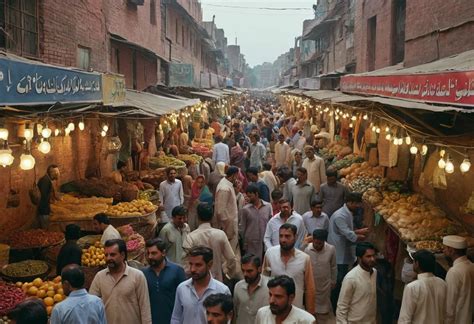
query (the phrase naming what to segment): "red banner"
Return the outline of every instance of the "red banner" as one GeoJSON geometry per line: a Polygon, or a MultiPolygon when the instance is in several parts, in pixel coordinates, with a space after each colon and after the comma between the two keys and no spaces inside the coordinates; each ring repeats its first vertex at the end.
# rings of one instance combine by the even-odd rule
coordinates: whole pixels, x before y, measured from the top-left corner
{"type": "Polygon", "coordinates": [[[434,74],[390,75],[392,76],[364,76],[350,75],[342,77],[340,84],[342,92],[381,96],[435,103],[474,106],[474,71],[469,71],[465,72],[450,72],[434,74]]]}

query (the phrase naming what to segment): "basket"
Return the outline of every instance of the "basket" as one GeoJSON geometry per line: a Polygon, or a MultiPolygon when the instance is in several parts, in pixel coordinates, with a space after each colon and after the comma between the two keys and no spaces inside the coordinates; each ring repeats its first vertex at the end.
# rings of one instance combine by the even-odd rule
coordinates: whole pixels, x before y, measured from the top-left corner
{"type": "Polygon", "coordinates": [[[0,242],[0,268],[9,263],[9,260],[10,246],[6,244],[1,244],[0,242]]]}
{"type": "Polygon", "coordinates": [[[47,262],[35,260],[37,262],[42,262],[47,266],[47,270],[45,272],[27,276],[19,276],[15,277],[4,274],[4,270],[7,266],[4,267],[0,272],[0,273],[2,277],[5,281],[14,282],[19,282],[17,281],[24,282],[30,282],[37,278],[45,279],[48,275],[51,269],[48,263],[47,262]]]}

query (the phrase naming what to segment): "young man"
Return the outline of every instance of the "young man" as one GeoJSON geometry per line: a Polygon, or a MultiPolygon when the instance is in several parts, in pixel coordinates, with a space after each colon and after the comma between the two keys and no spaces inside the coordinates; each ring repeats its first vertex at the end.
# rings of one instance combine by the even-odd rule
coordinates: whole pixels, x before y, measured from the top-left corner
{"type": "Polygon", "coordinates": [[[170,323],[173,310],[175,297],[177,288],[180,283],[186,280],[184,269],[180,266],[167,260],[167,243],[158,238],[146,242],[146,258],[149,266],[142,270],[146,278],[151,307],[152,324],[166,324],[170,323]]]}
{"type": "Polygon", "coordinates": [[[322,211],[322,207],[323,203],[319,200],[313,200],[311,203],[311,210],[307,212],[302,215],[303,220],[307,233],[312,233],[318,229],[322,229],[327,231],[329,227],[329,218],[327,214],[322,211]]]}
{"type": "Polygon", "coordinates": [[[102,213],[95,215],[93,219],[93,226],[94,230],[100,233],[102,233],[101,239],[100,241],[102,245],[105,245],[105,242],[109,240],[120,239],[121,239],[121,235],[120,234],[110,223],[110,221],[107,215],[103,213],[102,213]]]}
{"type": "Polygon", "coordinates": [[[327,214],[329,218],[336,210],[337,210],[343,206],[346,196],[349,192],[346,186],[337,181],[338,175],[337,170],[328,169],[326,173],[327,182],[321,185],[320,194],[320,198],[323,203],[323,212],[327,214]]]}
{"type": "Polygon", "coordinates": [[[308,174],[306,169],[302,167],[297,169],[297,183],[292,189],[293,204],[293,208],[298,214],[302,215],[310,210],[310,206],[311,202],[315,197],[315,190],[313,186],[307,182],[308,174]]]}
{"type": "Polygon", "coordinates": [[[267,285],[269,289],[269,306],[265,306],[259,309],[257,313],[255,324],[269,324],[286,323],[311,324],[315,324],[315,317],[309,313],[293,305],[292,305],[295,298],[295,284],[292,278],[285,275],[281,275],[270,280],[267,285]]]}
{"type": "Polygon", "coordinates": [[[268,221],[264,236],[264,243],[267,250],[270,248],[279,244],[279,229],[283,224],[288,223],[295,225],[297,229],[296,240],[296,248],[300,248],[303,241],[306,233],[302,217],[298,214],[292,210],[291,206],[289,201],[282,198],[279,203],[281,211],[273,217],[268,221]]]}
{"type": "Polygon", "coordinates": [[[270,204],[260,199],[258,188],[254,185],[249,185],[246,190],[247,198],[249,203],[242,208],[240,226],[239,231],[242,235],[243,247],[242,246],[244,252],[253,254],[259,257],[263,257],[264,251],[264,243],[263,245],[264,236],[267,224],[272,215],[272,209],[270,204]]]}
{"type": "Polygon", "coordinates": [[[257,311],[262,307],[268,305],[268,278],[262,275],[262,266],[260,257],[250,254],[246,254],[241,260],[241,267],[244,277],[245,278],[237,283],[234,289],[235,321],[236,324],[246,324],[255,322],[257,311]]]}
{"type": "Polygon", "coordinates": [[[211,206],[205,203],[200,203],[197,207],[197,211],[199,223],[198,228],[189,234],[183,244],[184,251],[190,251],[195,246],[208,246],[215,252],[214,257],[214,261],[210,264],[212,276],[217,280],[223,282],[223,272],[231,279],[236,273],[236,258],[234,253],[225,233],[221,229],[212,228],[210,223],[213,216],[213,211],[211,206]]]}
{"type": "Polygon", "coordinates": [[[446,283],[441,278],[435,277],[433,273],[436,266],[436,262],[434,254],[426,250],[419,250],[413,254],[414,264],[414,270],[418,275],[416,280],[408,284],[404,290],[398,323],[408,324],[409,323],[421,323],[440,324],[445,323],[446,307],[446,296],[447,288],[446,283]]]}
{"type": "Polygon", "coordinates": [[[278,182],[272,170],[272,167],[270,163],[264,161],[263,166],[263,170],[259,175],[260,179],[266,184],[270,193],[274,191],[278,186],[278,182]]]}
{"type": "Polygon", "coordinates": [[[246,174],[249,181],[249,185],[252,184],[258,188],[259,192],[259,197],[263,200],[267,202],[270,202],[270,194],[269,189],[265,182],[264,181],[259,179],[259,171],[258,169],[254,167],[250,167],[249,169],[248,167],[246,174]]]}
{"type": "Polygon", "coordinates": [[[259,136],[256,134],[251,134],[250,137],[251,143],[248,152],[249,163],[249,167],[254,167],[258,169],[256,170],[261,170],[262,168],[262,164],[266,157],[266,149],[263,144],[259,142],[259,136]]]}
{"type": "Polygon", "coordinates": [[[277,177],[278,177],[281,184],[281,188],[283,195],[283,199],[285,199],[291,202],[293,197],[292,196],[292,191],[297,182],[296,179],[293,178],[292,173],[290,169],[286,167],[280,167],[277,171],[277,177]]]}
{"type": "Polygon", "coordinates": [[[50,203],[55,200],[59,199],[54,189],[53,181],[57,181],[59,179],[60,173],[58,166],[54,164],[47,166],[47,171],[45,175],[38,180],[37,186],[39,190],[40,194],[40,199],[38,205],[38,211],[37,209],[39,223],[41,228],[46,229],[49,223],[50,207],[50,203]]]}
{"type": "Polygon", "coordinates": [[[146,279],[144,275],[141,271],[127,265],[127,250],[125,241],[119,239],[114,240],[109,240],[105,242],[105,256],[107,264],[107,268],[97,273],[90,287],[90,293],[102,298],[105,307],[107,322],[121,324],[137,323],[148,324],[152,324],[150,304],[146,279]],[[124,304],[124,300],[129,301],[124,304]]]}
{"type": "Polygon", "coordinates": [[[279,230],[279,245],[270,248],[266,251],[263,264],[264,274],[272,277],[280,275],[287,275],[291,277],[295,280],[296,288],[296,292],[294,304],[300,308],[304,307],[311,314],[315,314],[315,304],[314,300],[315,292],[315,285],[310,257],[305,253],[295,248],[297,228],[294,224],[284,223],[279,230]]]}
{"type": "Polygon", "coordinates": [[[275,165],[277,168],[283,166],[289,167],[290,165],[291,153],[291,148],[285,141],[285,137],[283,134],[279,134],[278,137],[278,141],[275,145],[275,165]]]}
{"type": "Polygon", "coordinates": [[[77,245],[77,240],[80,238],[81,230],[79,226],[74,224],[68,224],[66,227],[65,236],[66,242],[61,248],[58,255],[56,265],[56,274],[60,275],[62,270],[66,265],[70,264],[74,264],[81,265],[82,249],[77,245]]]}
{"type": "Polygon", "coordinates": [[[307,170],[308,174],[308,182],[314,187],[317,194],[319,194],[320,190],[320,185],[326,182],[326,175],[325,164],[323,159],[315,155],[314,147],[308,145],[304,147],[304,150],[306,157],[303,162],[302,166],[307,170]]]}
{"type": "Polygon", "coordinates": [[[336,252],[334,247],[326,242],[328,234],[327,230],[323,229],[315,229],[312,233],[312,241],[305,250],[305,253],[309,255],[312,265],[314,281],[316,285],[315,301],[316,317],[319,324],[335,324],[335,319],[331,304],[331,290],[335,287],[337,274],[336,257],[336,252]]]}
{"type": "Polygon", "coordinates": [[[177,206],[182,205],[184,201],[184,195],[182,183],[179,179],[176,179],[177,171],[175,167],[168,167],[166,170],[167,179],[160,183],[159,190],[160,202],[162,203],[161,210],[161,222],[160,229],[167,223],[169,222],[171,217],[173,208],[177,206]]]}
{"type": "Polygon", "coordinates": [[[206,309],[207,321],[208,324],[230,324],[232,320],[234,312],[233,310],[234,306],[233,303],[232,296],[225,294],[219,293],[221,294],[216,294],[210,295],[204,300],[203,304],[206,309]]]}
{"type": "Polygon", "coordinates": [[[376,264],[375,255],[375,247],[369,242],[357,243],[356,249],[356,253],[358,260],[358,265],[354,268],[345,276],[340,293],[337,305],[336,314],[337,323],[353,323],[376,324],[376,304],[377,306],[376,295],[377,289],[376,284],[377,274],[374,268],[376,264]]]}
{"type": "Polygon", "coordinates": [[[215,138],[215,143],[216,143],[213,147],[213,154],[212,159],[214,163],[223,162],[228,165],[230,164],[230,155],[229,146],[226,144],[222,142],[222,136],[218,135],[215,138]]]}
{"type": "Polygon", "coordinates": [[[195,246],[189,250],[187,255],[191,278],[183,282],[178,286],[171,320],[170,324],[207,324],[207,318],[203,302],[209,295],[220,293],[231,295],[229,288],[222,283],[212,277],[210,272],[213,264],[213,250],[204,246],[195,246]]]}
{"type": "Polygon", "coordinates": [[[187,214],[188,212],[186,208],[182,206],[177,206],[173,208],[171,222],[166,224],[162,229],[159,234],[159,236],[164,242],[168,244],[167,252],[166,254],[168,259],[176,264],[183,265],[184,261],[183,260],[184,251],[183,250],[183,243],[190,232],[189,226],[186,222],[187,214]]]}
{"type": "Polygon", "coordinates": [[[272,211],[273,211],[272,216],[274,216],[279,213],[280,213],[281,209],[280,210],[280,205],[279,201],[283,198],[283,194],[281,190],[277,189],[276,189],[271,192],[271,197],[272,203],[271,201],[272,211]]]}
{"type": "Polygon", "coordinates": [[[472,316],[474,308],[474,264],[466,257],[467,245],[466,238],[454,235],[443,237],[444,252],[445,256],[453,263],[446,276],[447,292],[446,323],[460,324],[467,323],[472,320],[472,316]]]}
{"type": "Polygon", "coordinates": [[[16,324],[28,324],[32,323],[39,324],[48,324],[48,316],[46,307],[44,303],[41,299],[35,298],[31,298],[23,301],[16,305],[8,314],[8,318],[16,324]]]}
{"type": "Polygon", "coordinates": [[[105,314],[104,304],[99,297],[89,294],[84,288],[85,276],[79,265],[75,264],[64,266],[61,276],[62,285],[65,295],[69,297],[55,306],[52,312],[50,323],[53,324],[76,324],[89,323],[106,324],[107,322],[105,314]]]}

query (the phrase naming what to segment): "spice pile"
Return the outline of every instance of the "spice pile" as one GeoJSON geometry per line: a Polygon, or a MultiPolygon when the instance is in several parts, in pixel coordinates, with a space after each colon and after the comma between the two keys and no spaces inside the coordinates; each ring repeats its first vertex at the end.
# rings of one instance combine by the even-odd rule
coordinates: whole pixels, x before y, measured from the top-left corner
{"type": "MultiPolygon", "coordinates": [[[[26,294],[21,288],[14,285],[3,282],[0,282],[0,316],[4,316],[8,314],[8,312],[14,308],[17,304],[21,302],[26,298],[26,294]]],[[[7,322],[7,318],[2,318],[3,322],[7,322]]]]}
{"type": "Polygon", "coordinates": [[[24,249],[31,248],[44,247],[53,245],[61,243],[64,239],[64,234],[60,232],[51,232],[40,229],[33,229],[25,231],[16,233],[10,237],[9,244],[12,249],[24,249]]]}

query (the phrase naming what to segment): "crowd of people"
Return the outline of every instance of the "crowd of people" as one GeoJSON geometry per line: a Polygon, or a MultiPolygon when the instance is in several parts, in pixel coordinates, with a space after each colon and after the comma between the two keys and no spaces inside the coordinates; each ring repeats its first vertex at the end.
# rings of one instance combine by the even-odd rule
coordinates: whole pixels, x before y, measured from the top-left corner
{"type": "MultiPolygon", "coordinates": [[[[62,264],[61,273],[67,299],[54,308],[50,323],[142,323],[165,324],[235,323],[240,324],[303,323],[379,323],[381,315],[377,310],[378,276],[376,266],[378,255],[375,246],[368,241],[369,229],[363,225],[361,195],[350,191],[338,181],[338,172],[327,167],[318,153],[321,144],[317,134],[321,129],[302,116],[286,116],[275,101],[264,99],[246,99],[229,117],[222,120],[215,119],[203,129],[215,139],[212,158],[206,160],[191,181],[177,178],[177,171],[173,166],[166,169],[167,179],[160,184],[161,221],[156,238],[146,242],[147,267],[140,271],[128,265],[126,243],[116,236],[105,216],[96,217],[97,226],[107,235],[104,242],[107,267],[96,275],[88,293],[84,288],[84,275],[78,266],[62,264]]],[[[427,250],[421,250],[411,255],[414,272],[404,290],[398,323],[444,323],[467,324],[472,322],[474,299],[474,266],[466,256],[466,239],[456,236],[447,236],[443,241],[445,254],[453,263],[445,280],[434,276],[435,256],[427,250]]],[[[170,141],[176,153],[186,144],[170,141]]],[[[188,140],[192,140],[195,132],[183,130],[188,140]]]]}

